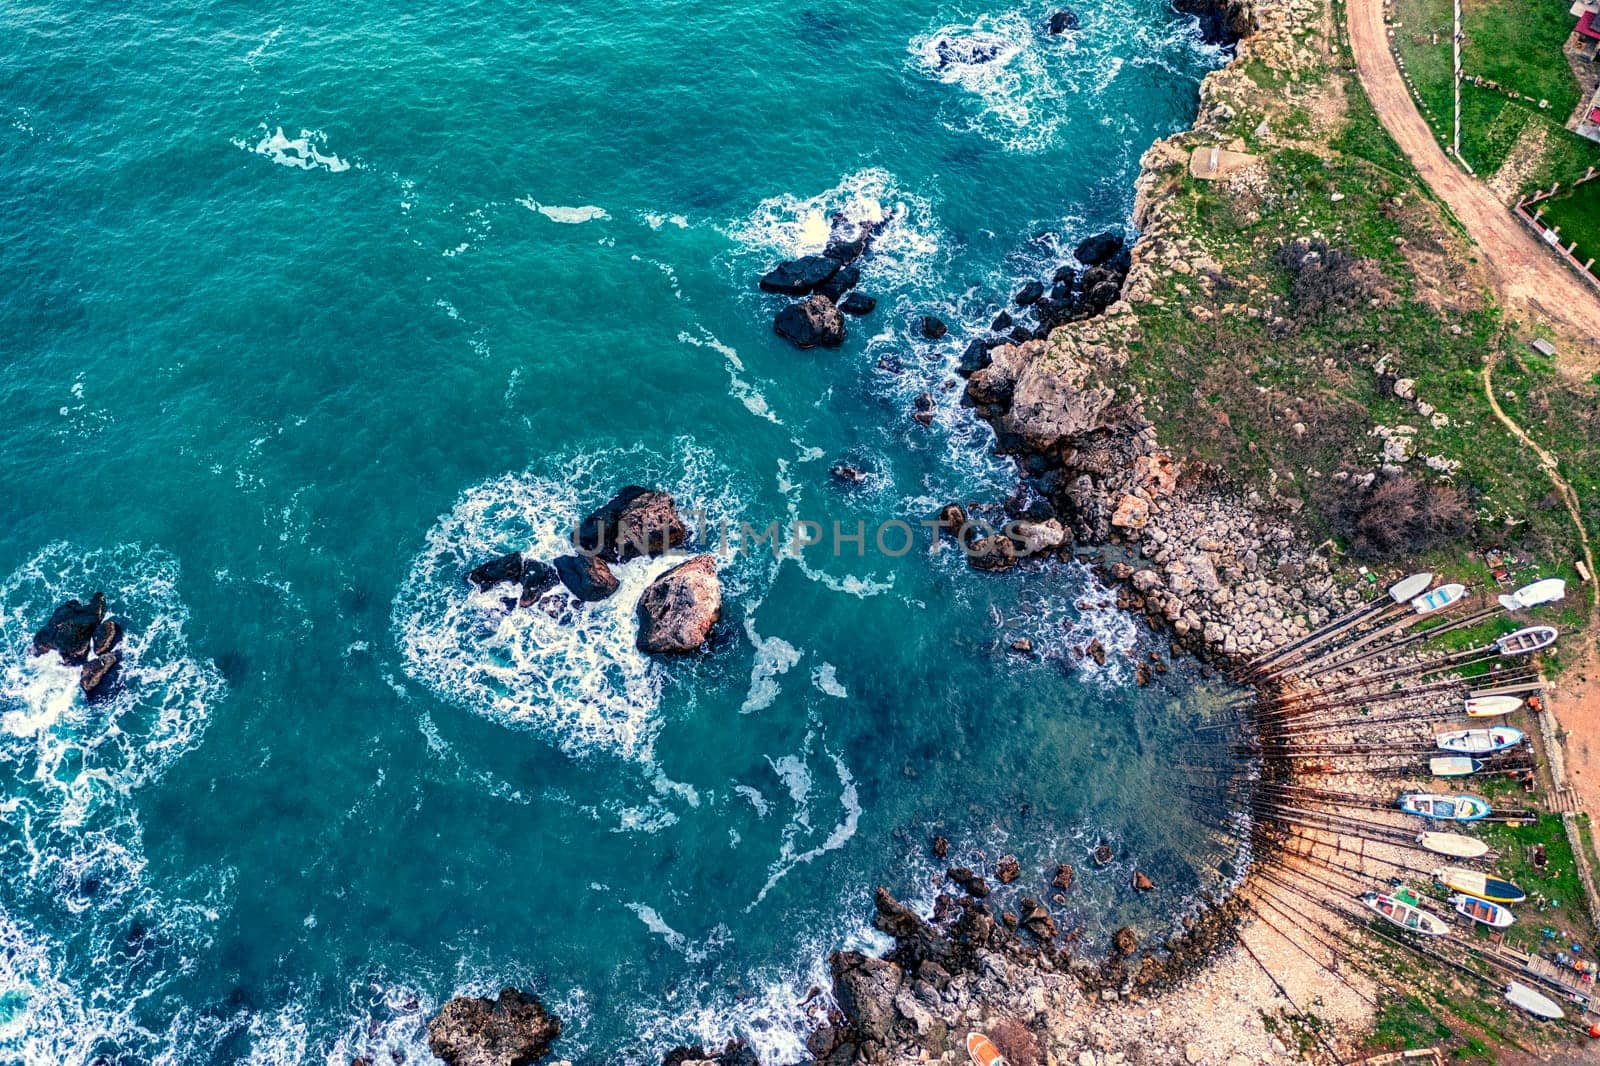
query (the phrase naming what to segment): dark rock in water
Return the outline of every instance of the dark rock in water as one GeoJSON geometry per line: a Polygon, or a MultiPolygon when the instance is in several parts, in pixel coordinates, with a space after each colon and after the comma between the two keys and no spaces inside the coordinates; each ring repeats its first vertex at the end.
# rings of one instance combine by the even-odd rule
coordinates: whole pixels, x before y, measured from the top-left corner
{"type": "Polygon", "coordinates": [[[937,69],[943,70],[950,66],[979,66],[989,64],[1006,55],[1011,45],[1010,41],[997,35],[981,34],[972,34],[958,38],[944,37],[936,42],[934,48],[937,59],[937,69]]]}
{"type": "Polygon", "coordinates": [[[667,1053],[663,1060],[663,1066],[761,1066],[754,1051],[739,1040],[730,1040],[720,1052],[711,1052],[698,1045],[678,1047],[667,1053]]]}
{"type": "Polygon", "coordinates": [[[1025,327],[1019,326],[1015,326],[1007,336],[1014,343],[1020,344],[1033,339],[1033,335],[1032,331],[1025,327]]]}
{"type": "Polygon", "coordinates": [[[783,308],[774,319],[774,331],[799,348],[836,347],[843,343],[846,333],[843,316],[833,302],[824,296],[811,296],[808,300],[783,308]]]}
{"type": "Polygon", "coordinates": [[[1153,891],[1156,886],[1151,879],[1141,871],[1135,871],[1132,878],[1132,887],[1137,891],[1143,893],[1153,891]]]}
{"type": "Polygon", "coordinates": [[[524,561],[521,552],[512,552],[488,561],[469,571],[466,579],[481,592],[499,584],[519,581],[522,577],[524,561]]]}
{"type": "Polygon", "coordinates": [[[113,619],[108,618],[102,621],[95,631],[93,639],[93,650],[96,655],[103,656],[112,650],[120,641],[123,635],[122,627],[113,619]]]}
{"type": "Polygon", "coordinates": [[[524,559],[521,580],[521,590],[518,605],[525,608],[533,605],[542,594],[562,581],[556,568],[542,561],[531,559],[524,559]]]}
{"type": "Polygon", "coordinates": [[[577,546],[585,552],[602,554],[611,559],[627,560],[643,555],[660,555],[682,543],[687,537],[686,527],[677,513],[673,497],[667,493],[630,484],[621,489],[611,500],[582,520],[577,531],[577,546]]]}
{"type": "Polygon", "coordinates": [[[1101,265],[1117,274],[1124,275],[1132,268],[1132,248],[1125,247],[1109,258],[1101,265]]]}
{"type": "Polygon", "coordinates": [[[1070,301],[1072,293],[1072,283],[1067,281],[1057,281],[1052,284],[1049,296],[1050,300],[1064,303],[1070,301]]]}
{"type": "Polygon", "coordinates": [[[1068,864],[1058,864],[1055,873],[1052,886],[1066,892],[1071,888],[1074,876],[1074,868],[1068,864]]]}
{"type": "Polygon", "coordinates": [[[1081,27],[1078,15],[1071,8],[1062,8],[1051,14],[1047,24],[1047,29],[1050,34],[1055,35],[1077,30],[1081,27]]]}
{"type": "Polygon", "coordinates": [[[854,266],[843,266],[830,278],[815,287],[813,291],[818,294],[826,296],[837,303],[845,293],[852,289],[860,281],[860,270],[854,266]]]}
{"type": "Polygon", "coordinates": [[[995,332],[1003,332],[1010,329],[1014,324],[1014,320],[1008,311],[1002,309],[992,321],[990,325],[990,329],[995,332]]]}
{"type": "Polygon", "coordinates": [[[992,361],[991,350],[999,342],[981,338],[971,341],[963,352],[957,367],[957,372],[963,376],[968,376],[991,365],[992,361]]]}
{"type": "Polygon", "coordinates": [[[482,997],[456,997],[448,1001],[427,1024],[427,1038],[430,1051],[448,1066],[531,1066],[546,1055],[562,1029],[560,1019],[546,1011],[537,998],[512,988],[501,990],[497,1001],[482,997]]]}
{"type": "Polygon", "coordinates": [[[554,568],[560,580],[578,599],[588,602],[604,600],[616,592],[620,583],[604,560],[598,556],[580,555],[565,555],[554,559],[554,568]]]}
{"type": "Polygon", "coordinates": [[[834,952],[830,957],[835,997],[840,1009],[856,1032],[864,1039],[884,1043],[892,1031],[896,1017],[893,1000],[904,982],[904,973],[898,965],[857,952],[834,952]]]}
{"type": "Polygon", "coordinates": [[[1120,295],[1124,274],[1113,271],[1103,266],[1096,266],[1087,271],[1083,278],[1083,289],[1080,302],[1080,311],[1096,314],[1108,308],[1120,295]]]}
{"type": "Polygon", "coordinates": [[[1017,858],[1011,855],[1001,856],[996,865],[995,876],[1003,884],[1009,884],[1018,879],[1020,875],[1020,864],[1017,858]]]}
{"type": "Polygon", "coordinates": [[[970,895],[976,898],[983,898],[988,896],[991,890],[985,878],[966,867],[952,867],[947,870],[947,877],[970,895]]]}
{"type": "Polygon", "coordinates": [[[659,654],[682,654],[695,651],[703,645],[721,615],[721,589],[712,555],[700,555],[674,567],[656,578],[643,592],[637,606],[639,625],[637,645],[643,652],[659,654]]]}
{"type": "Polygon", "coordinates": [[[120,664],[121,658],[121,651],[112,651],[107,654],[88,661],[82,667],[80,673],[80,686],[85,696],[92,699],[108,691],[107,686],[112,675],[120,664]]]}
{"type": "Polygon", "coordinates": [[[1124,957],[1133,955],[1137,949],[1137,939],[1131,928],[1125,926],[1118,929],[1113,935],[1113,946],[1116,953],[1124,957]]]}
{"type": "Polygon", "coordinates": [[[1086,266],[1096,266],[1104,263],[1124,247],[1124,238],[1120,233],[1113,231],[1106,231],[1087,238],[1077,246],[1074,254],[1077,259],[1086,266]]]}
{"type": "Polygon", "coordinates": [[[1052,283],[1064,283],[1070,286],[1076,282],[1078,276],[1078,272],[1076,268],[1070,265],[1063,265],[1058,267],[1052,276],[1052,283]]]}
{"type": "Polygon", "coordinates": [[[867,253],[877,236],[893,217],[892,213],[876,219],[851,220],[840,211],[830,219],[830,237],[823,254],[843,264],[853,263],[867,253]]]}
{"type": "Polygon", "coordinates": [[[947,325],[940,319],[931,315],[923,315],[920,321],[920,330],[925,339],[936,340],[942,338],[948,331],[947,325]]]}
{"type": "Polygon", "coordinates": [[[876,299],[858,291],[852,291],[845,295],[844,299],[838,303],[838,309],[847,314],[859,316],[868,314],[875,310],[876,304],[876,299]]]}
{"type": "Polygon", "coordinates": [[[940,525],[940,536],[949,536],[961,542],[971,541],[972,531],[968,524],[968,517],[963,507],[955,503],[950,503],[941,508],[936,517],[940,525]]]}
{"type": "Polygon", "coordinates": [[[1103,867],[1110,864],[1114,859],[1114,853],[1112,848],[1104,842],[1100,842],[1095,848],[1092,853],[1092,857],[1096,866],[1103,867]]]}
{"type": "Polygon", "coordinates": [[[878,370],[897,375],[904,371],[904,365],[898,356],[891,354],[885,354],[877,360],[876,366],[878,370]]]}
{"type": "Polygon", "coordinates": [[[913,417],[915,421],[924,426],[930,425],[933,419],[934,411],[934,401],[930,392],[922,392],[915,397],[913,402],[915,410],[913,417]]]}
{"type": "Polygon", "coordinates": [[[1014,302],[1020,306],[1027,306],[1037,302],[1045,294],[1045,286],[1040,281],[1029,281],[1014,295],[1014,302]]]}
{"type": "Polygon", "coordinates": [[[1215,0],[1173,0],[1173,7],[1180,12],[1193,15],[1197,18],[1202,39],[1209,44],[1227,46],[1235,44],[1250,31],[1249,18],[1245,11],[1246,5],[1215,0]]]}
{"type": "Polygon", "coordinates": [[[1057,927],[1047,909],[1035,899],[1024,897],[1020,902],[1020,923],[1023,929],[1042,941],[1054,940],[1058,932],[1057,927]]]}
{"type": "Polygon", "coordinates": [[[996,572],[1008,569],[1015,563],[1016,551],[1014,542],[1008,537],[997,534],[979,539],[968,548],[967,559],[969,566],[978,570],[996,572]]]}
{"type": "Polygon", "coordinates": [[[931,842],[931,849],[933,856],[939,859],[943,859],[948,855],[949,847],[949,842],[944,836],[934,836],[931,842]]]}
{"type": "Polygon", "coordinates": [[[868,473],[856,465],[844,460],[840,460],[831,466],[829,472],[831,478],[836,482],[845,485],[856,486],[866,483],[869,477],[868,473]]]}
{"type": "Polygon", "coordinates": [[[73,599],[55,608],[45,626],[34,634],[32,651],[36,656],[54,650],[59,653],[64,662],[75,665],[84,662],[91,650],[95,633],[106,613],[106,603],[104,593],[96,592],[87,605],[73,599]]]}
{"type": "Polygon", "coordinates": [[[821,255],[808,255],[796,260],[783,262],[760,278],[759,287],[764,291],[802,297],[812,292],[820,285],[832,278],[840,269],[841,264],[838,260],[821,255]]]}

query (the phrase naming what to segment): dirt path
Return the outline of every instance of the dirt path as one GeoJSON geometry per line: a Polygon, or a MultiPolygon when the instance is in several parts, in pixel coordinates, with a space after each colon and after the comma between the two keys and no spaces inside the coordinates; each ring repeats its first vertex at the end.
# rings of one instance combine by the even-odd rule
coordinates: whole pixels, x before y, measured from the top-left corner
{"type": "Polygon", "coordinates": [[[1383,0],[1348,0],[1347,11],[1348,30],[1359,77],[1382,122],[1436,195],[1448,206],[1480,249],[1503,304],[1514,313],[1538,312],[1566,336],[1562,349],[1562,367],[1570,373],[1585,376],[1600,368],[1600,295],[1540,246],[1540,241],[1485,187],[1450,161],[1413,103],[1389,46],[1383,0]]]}

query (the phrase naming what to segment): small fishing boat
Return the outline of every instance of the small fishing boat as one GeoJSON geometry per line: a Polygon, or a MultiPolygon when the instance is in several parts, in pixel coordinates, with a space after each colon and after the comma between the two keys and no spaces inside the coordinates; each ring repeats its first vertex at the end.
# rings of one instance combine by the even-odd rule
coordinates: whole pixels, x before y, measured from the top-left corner
{"type": "Polygon", "coordinates": [[[1487,816],[1491,810],[1489,804],[1480,798],[1464,794],[1455,796],[1427,793],[1409,793],[1401,796],[1398,805],[1402,811],[1435,820],[1458,821],[1477,821],[1487,816]]]}
{"type": "Polygon", "coordinates": [[[1549,646],[1559,637],[1559,631],[1553,626],[1531,626],[1501,637],[1495,641],[1502,657],[1511,657],[1533,653],[1549,646]]]}
{"type": "Polygon", "coordinates": [[[1480,840],[1459,834],[1436,832],[1422,832],[1416,840],[1423,848],[1438,854],[1467,859],[1478,858],[1488,853],[1488,844],[1480,840]]]}
{"type": "Polygon", "coordinates": [[[998,1049],[986,1035],[975,1031],[968,1034],[966,1044],[971,1060],[978,1066],[1009,1066],[1008,1062],[1001,1054],[998,1049]]]}
{"type": "Polygon", "coordinates": [[[1486,875],[1480,872],[1453,867],[1445,867],[1434,872],[1434,879],[1449,889],[1485,900],[1500,903],[1516,903],[1526,899],[1526,893],[1513,883],[1486,875]]]}
{"type": "Polygon", "coordinates": [[[1470,755],[1484,755],[1506,750],[1522,743],[1525,737],[1521,730],[1505,726],[1446,732],[1435,736],[1438,749],[1470,755]]]}
{"type": "Polygon", "coordinates": [[[1473,718],[1499,717],[1512,713],[1521,708],[1523,701],[1522,697],[1507,695],[1493,695],[1466,699],[1464,704],[1466,716],[1473,718]]]}
{"type": "Polygon", "coordinates": [[[1565,594],[1565,580],[1557,578],[1548,578],[1533,583],[1517,590],[1513,594],[1499,596],[1498,601],[1505,610],[1512,611],[1561,600],[1565,594]]]}
{"type": "Polygon", "coordinates": [[[1401,580],[1390,587],[1387,593],[1396,604],[1409,602],[1427,591],[1433,580],[1434,575],[1430,572],[1424,572],[1411,575],[1401,580]]]}
{"type": "Polygon", "coordinates": [[[1474,921],[1498,929],[1509,927],[1515,920],[1510,910],[1504,906],[1467,895],[1453,895],[1448,899],[1457,912],[1474,921]]]}
{"type": "Polygon", "coordinates": [[[1503,990],[1506,999],[1511,1004],[1538,1018],[1550,1020],[1560,1020],[1565,1018],[1565,1011],[1548,997],[1519,982],[1509,981],[1503,990]]]}
{"type": "Polygon", "coordinates": [[[1416,614],[1429,614],[1453,605],[1465,598],[1467,591],[1464,585],[1457,583],[1449,583],[1438,587],[1413,599],[1411,605],[1416,614]]]}
{"type": "Polygon", "coordinates": [[[1482,768],[1482,763],[1478,760],[1465,756],[1442,756],[1429,759],[1430,772],[1435,776],[1444,777],[1470,776],[1482,768]]]}
{"type": "Polygon", "coordinates": [[[1443,920],[1423,910],[1417,905],[1420,901],[1406,892],[1393,895],[1371,892],[1361,897],[1361,901],[1369,908],[1396,925],[1411,931],[1430,936],[1448,935],[1448,927],[1443,920]]]}

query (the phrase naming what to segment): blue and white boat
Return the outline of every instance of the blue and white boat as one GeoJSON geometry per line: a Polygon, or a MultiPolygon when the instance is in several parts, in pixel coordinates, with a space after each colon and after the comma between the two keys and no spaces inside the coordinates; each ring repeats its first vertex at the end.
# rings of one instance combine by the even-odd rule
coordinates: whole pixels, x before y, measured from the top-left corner
{"type": "Polygon", "coordinates": [[[1401,796],[1398,805],[1402,811],[1435,820],[1469,822],[1483,819],[1491,813],[1490,805],[1481,798],[1464,794],[1455,796],[1427,793],[1409,793],[1401,796]]]}

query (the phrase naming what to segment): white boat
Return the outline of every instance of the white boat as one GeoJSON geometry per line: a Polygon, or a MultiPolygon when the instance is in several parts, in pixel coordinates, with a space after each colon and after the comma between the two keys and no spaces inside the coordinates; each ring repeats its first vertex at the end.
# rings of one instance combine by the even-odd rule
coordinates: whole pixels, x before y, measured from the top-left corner
{"type": "Polygon", "coordinates": [[[1392,895],[1373,892],[1360,897],[1363,903],[1392,923],[1410,931],[1430,936],[1448,935],[1449,929],[1443,920],[1416,905],[1418,901],[1407,893],[1392,895]]]}
{"type": "Polygon", "coordinates": [[[1505,610],[1514,611],[1561,600],[1565,594],[1565,580],[1557,578],[1548,578],[1533,583],[1517,590],[1513,594],[1499,596],[1498,601],[1505,610]]]}
{"type": "Polygon", "coordinates": [[[1432,583],[1434,575],[1430,572],[1424,572],[1411,575],[1394,584],[1388,589],[1388,594],[1395,603],[1405,603],[1414,599],[1426,591],[1432,583]]]}
{"type": "Polygon", "coordinates": [[[1467,591],[1464,585],[1457,583],[1449,583],[1438,587],[1413,599],[1411,605],[1416,614],[1429,614],[1456,604],[1466,597],[1467,591]]]}
{"type": "Polygon", "coordinates": [[[1509,981],[1503,990],[1505,997],[1509,1003],[1536,1017],[1549,1020],[1560,1020],[1565,1018],[1565,1011],[1550,998],[1519,982],[1509,981]]]}
{"type": "Polygon", "coordinates": [[[1503,658],[1523,655],[1538,651],[1553,644],[1559,635],[1559,630],[1550,626],[1534,626],[1521,629],[1497,639],[1496,643],[1503,658]]]}
{"type": "Polygon", "coordinates": [[[1436,744],[1439,749],[1468,755],[1482,755],[1501,751],[1520,745],[1526,737],[1522,731],[1508,726],[1490,727],[1447,732],[1436,735],[1436,744]]]}
{"type": "Polygon", "coordinates": [[[1464,705],[1466,716],[1473,718],[1483,718],[1498,717],[1512,713],[1521,708],[1523,704],[1523,697],[1507,695],[1494,695],[1466,699],[1464,705]]]}
{"type": "Polygon", "coordinates": [[[1463,859],[1479,858],[1488,853],[1489,845],[1483,841],[1460,834],[1437,832],[1425,832],[1420,834],[1417,840],[1422,847],[1435,853],[1463,859]]]}
{"type": "Polygon", "coordinates": [[[1430,771],[1433,776],[1446,777],[1467,776],[1482,768],[1482,763],[1475,759],[1465,756],[1442,756],[1430,758],[1429,763],[1430,771]]]}
{"type": "Polygon", "coordinates": [[[1509,927],[1515,920],[1509,909],[1501,905],[1466,895],[1454,895],[1448,898],[1456,911],[1471,920],[1490,927],[1500,929],[1509,927]]]}

